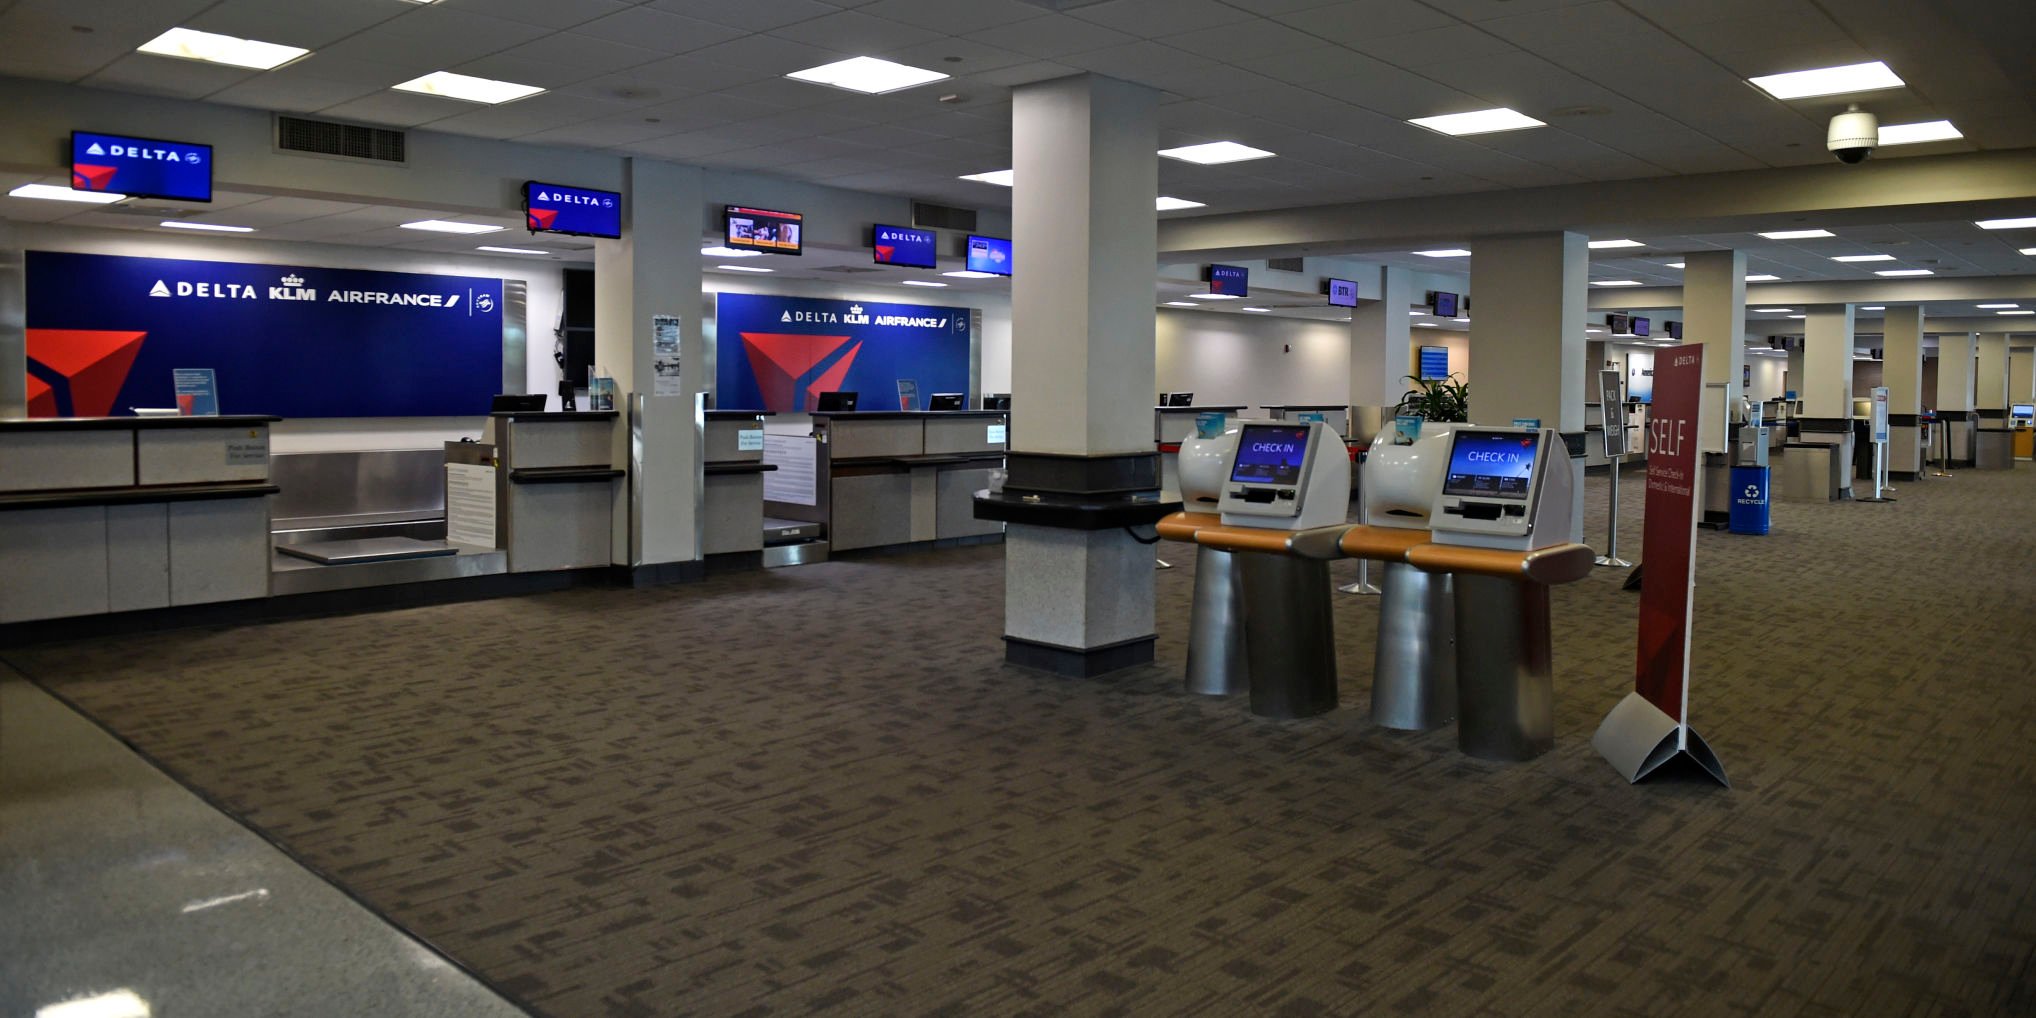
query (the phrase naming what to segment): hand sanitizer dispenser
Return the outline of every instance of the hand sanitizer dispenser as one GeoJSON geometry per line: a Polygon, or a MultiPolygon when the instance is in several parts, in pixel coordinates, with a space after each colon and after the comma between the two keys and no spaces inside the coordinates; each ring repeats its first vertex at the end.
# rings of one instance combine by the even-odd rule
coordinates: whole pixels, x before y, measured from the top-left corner
{"type": "Polygon", "coordinates": [[[1218,503],[1223,525],[1291,530],[1304,530],[1347,522],[1351,465],[1341,436],[1322,422],[1264,421],[1239,421],[1236,441],[1218,503]]]}
{"type": "Polygon", "coordinates": [[[1574,496],[1572,473],[1559,435],[1554,430],[1461,426],[1451,432],[1448,456],[1429,520],[1435,543],[1523,551],[1566,543],[1574,496]]]}

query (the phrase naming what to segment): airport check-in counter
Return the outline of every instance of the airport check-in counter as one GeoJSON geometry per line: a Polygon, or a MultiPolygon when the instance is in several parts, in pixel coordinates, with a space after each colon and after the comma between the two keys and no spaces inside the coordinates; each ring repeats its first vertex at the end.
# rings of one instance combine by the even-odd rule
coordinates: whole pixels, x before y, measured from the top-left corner
{"type": "Polygon", "coordinates": [[[740,410],[717,410],[705,412],[704,514],[701,526],[702,554],[711,555],[761,552],[764,545],[764,474],[778,469],[764,461],[764,423],[770,412],[740,410]]]}
{"type": "Polygon", "coordinates": [[[1262,408],[1271,420],[1297,420],[1312,419],[1312,414],[1320,413],[1324,422],[1340,436],[1347,438],[1351,435],[1348,405],[1267,405],[1262,408]]]}
{"type": "Polygon", "coordinates": [[[613,464],[616,410],[569,412],[507,412],[491,414],[482,442],[445,442],[448,472],[447,541],[453,544],[505,549],[510,573],[601,567],[610,565],[615,488],[626,472],[613,464]]]}
{"type": "Polygon", "coordinates": [[[264,597],[269,593],[269,499],[277,490],[270,477],[269,431],[276,418],[265,416],[0,419],[0,613],[0,624],[264,597]]]}
{"type": "Polygon", "coordinates": [[[1155,406],[1155,441],[1160,453],[1161,487],[1162,492],[1179,492],[1178,453],[1183,440],[1196,434],[1197,419],[1203,413],[1221,413],[1226,427],[1246,408],[1242,405],[1205,405],[1201,406],[1155,406]]]}
{"type": "Polygon", "coordinates": [[[774,518],[823,524],[830,552],[986,537],[1002,533],[1001,522],[976,519],[974,493],[989,487],[990,473],[1003,465],[1008,440],[1008,411],[888,411],[811,414],[814,463],[813,503],[769,501],[764,508],[774,518]]]}

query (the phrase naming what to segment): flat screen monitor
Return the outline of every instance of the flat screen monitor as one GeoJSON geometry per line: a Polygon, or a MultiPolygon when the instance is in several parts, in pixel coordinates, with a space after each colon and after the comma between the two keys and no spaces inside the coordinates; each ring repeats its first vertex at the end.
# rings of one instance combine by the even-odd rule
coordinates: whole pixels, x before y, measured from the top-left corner
{"type": "Polygon", "coordinates": [[[802,253],[802,215],[798,213],[768,210],[729,205],[725,207],[725,242],[727,247],[779,254],[798,255],[802,253]]]}
{"type": "Polygon", "coordinates": [[[932,411],[958,411],[966,408],[966,393],[934,393],[929,395],[927,410],[932,411]]]}
{"type": "Polygon", "coordinates": [[[1447,348],[1442,346],[1421,346],[1419,352],[1420,377],[1425,380],[1444,379],[1449,376],[1449,360],[1447,348]]]}
{"type": "Polygon", "coordinates": [[[846,413],[855,411],[859,393],[855,391],[827,391],[818,394],[815,409],[819,412],[835,412],[846,413]]]}
{"type": "Polygon", "coordinates": [[[1207,279],[1210,293],[1241,297],[1248,296],[1248,269],[1238,266],[1211,264],[1207,270],[1207,279]]]}
{"type": "Polygon", "coordinates": [[[1632,321],[1630,316],[1623,314],[1608,314],[1606,318],[1606,329],[1612,335],[1630,335],[1632,321]]]}
{"type": "Polygon", "coordinates": [[[1436,316],[1453,318],[1459,316],[1459,295],[1455,293],[1436,291],[1430,293],[1430,305],[1433,312],[1436,316]]]}
{"type": "Polygon", "coordinates": [[[969,234],[966,243],[966,270],[1004,276],[1012,276],[1012,244],[1010,240],[969,234]]]}
{"type": "Polygon", "coordinates": [[[1632,317],[1631,322],[1631,333],[1637,337],[1648,337],[1651,333],[1651,320],[1645,317],[1632,317]]]}
{"type": "Polygon", "coordinates": [[[1244,425],[1239,432],[1231,482],[1287,486],[1298,486],[1305,461],[1311,429],[1307,424],[1295,425],[1244,425]]]}
{"type": "Polygon", "coordinates": [[[987,394],[982,398],[983,410],[995,410],[1008,411],[1010,407],[1010,394],[987,394]]]}
{"type": "Polygon", "coordinates": [[[1194,392],[1175,392],[1168,395],[1168,407],[1193,407],[1194,392]]]}
{"type": "Polygon", "coordinates": [[[1353,308],[1358,304],[1358,284],[1352,280],[1330,278],[1327,282],[1328,305],[1353,308]]]}
{"type": "Polygon", "coordinates": [[[521,413],[540,412],[545,409],[547,398],[546,394],[498,394],[492,397],[491,412],[498,413],[521,413]]]}
{"type": "Polygon", "coordinates": [[[936,251],[938,238],[935,231],[876,224],[872,231],[872,247],[873,259],[876,264],[925,269],[937,269],[936,251]]]}
{"type": "Polygon", "coordinates": [[[565,186],[537,181],[527,181],[523,189],[527,228],[531,233],[543,232],[613,239],[620,239],[621,211],[621,196],[619,192],[565,186]]]}
{"type": "Polygon", "coordinates": [[[213,149],[210,145],[76,131],[72,133],[71,186],[74,190],[122,194],[132,197],[145,197],[195,202],[212,202],[213,180],[212,171],[213,149]]]}
{"type": "Polygon", "coordinates": [[[2014,404],[2011,408],[2010,416],[2013,420],[2023,422],[2036,422],[2036,404],[2014,404]]]}
{"type": "Polygon", "coordinates": [[[1539,433],[1524,431],[1457,431],[1452,434],[1453,442],[1442,491],[1445,495],[1523,500],[1528,497],[1540,442],[1539,433]]]}
{"type": "Polygon", "coordinates": [[[1664,324],[1665,335],[1669,338],[1680,341],[1683,337],[1683,332],[1682,323],[1677,321],[1665,321],[1664,324]]]}

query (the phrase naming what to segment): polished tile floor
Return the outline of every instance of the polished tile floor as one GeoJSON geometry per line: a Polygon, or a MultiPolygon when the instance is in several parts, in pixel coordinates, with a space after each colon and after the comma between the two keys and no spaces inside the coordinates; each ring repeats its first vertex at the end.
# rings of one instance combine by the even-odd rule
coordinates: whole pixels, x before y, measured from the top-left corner
{"type": "Polygon", "coordinates": [[[4,666],[0,666],[0,1015],[9,1018],[174,1018],[178,1016],[461,1016],[521,1018],[525,1013],[345,895],[145,762],[125,746],[4,666]]]}

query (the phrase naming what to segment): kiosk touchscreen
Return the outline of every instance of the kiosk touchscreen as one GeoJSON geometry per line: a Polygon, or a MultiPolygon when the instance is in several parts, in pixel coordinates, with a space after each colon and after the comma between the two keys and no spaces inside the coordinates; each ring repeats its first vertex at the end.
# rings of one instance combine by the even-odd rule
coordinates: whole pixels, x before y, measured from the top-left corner
{"type": "Polygon", "coordinates": [[[2015,404],[2011,406],[2010,418],[2013,425],[2019,427],[2028,427],[2036,422],[2036,404],[2015,404]]]}
{"type": "Polygon", "coordinates": [[[1460,426],[1451,433],[1451,444],[1429,524],[1437,543],[1524,551],[1567,542],[1575,487],[1566,450],[1555,430],[1460,426]],[[1550,522],[1545,526],[1536,526],[1542,517],[1550,522]]]}
{"type": "Polygon", "coordinates": [[[1294,530],[1308,529],[1345,523],[1349,497],[1349,460],[1340,436],[1322,422],[1239,421],[1235,446],[1230,456],[1217,505],[1224,525],[1294,530]]]}

